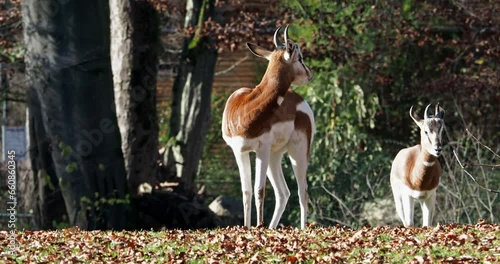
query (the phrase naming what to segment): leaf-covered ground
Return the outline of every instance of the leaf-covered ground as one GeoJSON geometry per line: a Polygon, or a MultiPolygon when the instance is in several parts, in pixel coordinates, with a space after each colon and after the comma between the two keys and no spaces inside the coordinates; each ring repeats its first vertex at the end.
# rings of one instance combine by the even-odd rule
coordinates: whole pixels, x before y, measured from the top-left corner
{"type": "Polygon", "coordinates": [[[500,263],[500,225],[481,223],[473,225],[463,225],[453,224],[428,228],[376,227],[372,228],[366,227],[355,230],[342,227],[326,227],[310,226],[304,231],[290,227],[275,230],[259,227],[250,228],[236,227],[208,230],[125,231],[83,231],[75,228],[53,231],[18,231],[16,235],[17,250],[15,255],[8,255],[10,236],[8,231],[0,231],[1,254],[0,262],[33,262],[37,263],[70,262],[107,263],[111,262],[124,263],[150,262],[189,263],[221,263],[306,262],[331,263],[350,262],[385,263],[389,262],[412,263],[442,262],[447,263],[500,263]]]}

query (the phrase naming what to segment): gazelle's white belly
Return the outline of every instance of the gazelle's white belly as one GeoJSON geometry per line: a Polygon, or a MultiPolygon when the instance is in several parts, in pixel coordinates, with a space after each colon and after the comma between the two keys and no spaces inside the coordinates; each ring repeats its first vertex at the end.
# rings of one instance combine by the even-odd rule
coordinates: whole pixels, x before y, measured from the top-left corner
{"type": "Polygon", "coordinates": [[[234,151],[243,152],[254,151],[260,148],[261,145],[271,145],[271,151],[274,152],[282,150],[288,143],[291,135],[294,130],[294,121],[288,121],[286,122],[281,122],[273,125],[269,131],[263,134],[258,137],[249,139],[240,136],[228,137],[227,135],[223,135],[223,137],[226,142],[234,151]]]}
{"type": "Polygon", "coordinates": [[[420,200],[424,200],[430,198],[436,191],[437,187],[433,189],[424,191],[414,190],[410,188],[402,181],[398,179],[392,178],[391,179],[391,185],[394,187],[393,190],[399,192],[400,195],[407,195],[415,199],[420,200]]]}

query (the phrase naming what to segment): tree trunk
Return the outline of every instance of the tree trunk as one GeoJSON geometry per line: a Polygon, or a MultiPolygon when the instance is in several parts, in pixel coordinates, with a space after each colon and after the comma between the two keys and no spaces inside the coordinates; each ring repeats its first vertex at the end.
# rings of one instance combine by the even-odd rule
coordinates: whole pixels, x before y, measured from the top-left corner
{"type": "Polygon", "coordinates": [[[180,180],[183,189],[186,194],[192,194],[195,190],[195,179],[198,172],[198,168],[201,157],[210,120],[210,111],[211,93],[215,66],[217,58],[217,53],[212,37],[201,35],[203,22],[209,17],[213,15],[214,9],[214,0],[187,0],[185,28],[197,27],[195,35],[184,40],[179,71],[174,83],[173,90],[172,116],[170,122],[170,139],[166,147],[165,162],[169,168],[174,168],[177,176],[180,180]]]}
{"type": "Polygon", "coordinates": [[[64,201],[70,224],[86,229],[124,228],[126,223],[127,193],[124,165],[119,132],[114,107],[113,86],[109,54],[109,5],[107,1],[99,0],[88,1],[23,1],[24,36],[26,47],[25,58],[28,80],[29,105],[33,127],[31,143],[38,148],[31,152],[35,174],[41,178],[46,172],[52,180],[55,174],[64,201]]]}
{"type": "Polygon", "coordinates": [[[146,183],[154,186],[156,173],[156,162],[158,154],[158,126],[156,108],[156,84],[159,41],[158,35],[159,25],[156,11],[148,1],[128,0],[110,0],[111,26],[111,52],[116,110],[119,128],[121,133],[122,149],[130,192],[134,197],[138,192],[139,184],[146,183]]]}
{"type": "Polygon", "coordinates": [[[34,184],[33,211],[35,227],[38,229],[48,229],[55,228],[55,224],[64,222],[67,215],[64,202],[58,182],[50,152],[50,145],[47,139],[46,132],[43,126],[41,111],[40,106],[33,89],[29,89],[27,96],[28,102],[30,108],[29,117],[29,134],[30,143],[29,154],[32,166],[34,184]]]}

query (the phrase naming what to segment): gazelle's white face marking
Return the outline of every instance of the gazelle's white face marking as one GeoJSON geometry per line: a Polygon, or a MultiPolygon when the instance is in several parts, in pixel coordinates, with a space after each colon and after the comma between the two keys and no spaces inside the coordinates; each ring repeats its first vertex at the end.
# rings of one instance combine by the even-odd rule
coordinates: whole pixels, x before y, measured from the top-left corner
{"type": "Polygon", "coordinates": [[[287,44],[288,46],[287,51],[284,55],[284,59],[291,62],[293,64],[293,68],[295,73],[295,78],[292,84],[297,85],[302,85],[307,83],[313,79],[313,75],[309,68],[305,64],[303,60],[303,56],[299,45],[290,40],[287,44]]]}
{"type": "Polygon", "coordinates": [[[284,52],[283,58],[286,60],[284,61],[289,61],[291,56],[290,53],[286,52],[285,54],[284,52]]]}
{"type": "Polygon", "coordinates": [[[444,122],[443,118],[444,114],[444,110],[437,105],[436,104],[435,112],[433,117],[429,117],[428,111],[430,106],[430,104],[424,109],[424,119],[419,119],[416,114],[412,112],[412,108],[410,108],[410,116],[419,127],[420,128],[421,146],[430,154],[438,158],[441,154],[442,148],[442,132],[444,128],[444,122]]]}
{"type": "Polygon", "coordinates": [[[438,157],[441,155],[442,145],[442,133],[444,126],[444,121],[440,118],[429,118],[423,121],[423,125],[421,129],[421,143],[424,148],[433,156],[438,157]]]}

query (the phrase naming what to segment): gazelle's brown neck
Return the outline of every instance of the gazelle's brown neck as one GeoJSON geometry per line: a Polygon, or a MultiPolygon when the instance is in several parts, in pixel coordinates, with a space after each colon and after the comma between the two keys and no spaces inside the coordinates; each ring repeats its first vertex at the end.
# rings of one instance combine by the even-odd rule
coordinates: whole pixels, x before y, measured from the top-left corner
{"type": "Polygon", "coordinates": [[[276,60],[271,60],[261,81],[256,87],[254,92],[261,96],[265,99],[270,100],[275,100],[279,96],[284,95],[290,87],[293,81],[290,67],[283,62],[280,54],[276,54],[276,60]]]}
{"type": "Polygon", "coordinates": [[[245,89],[240,93],[233,94],[226,105],[225,114],[227,122],[226,126],[227,130],[224,133],[231,136],[236,135],[248,138],[255,138],[270,130],[274,122],[290,121],[294,119],[296,108],[296,99],[289,102],[282,102],[287,97],[288,91],[293,80],[293,74],[290,74],[291,70],[289,65],[280,60],[280,58],[271,59],[266,72],[260,83],[253,89],[245,89]],[[281,113],[286,110],[286,114],[281,113]],[[293,103],[293,106],[288,105],[293,103]],[[280,116],[275,116],[280,113],[280,116]]]}
{"type": "Polygon", "coordinates": [[[411,178],[409,184],[416,190],[429,190],[434,188],[438,186],[441,169],[438,158],[432,155],[419,144],[419,152],[414,164],[413,165],[413,169],[411,174],[411,178]]]}
{"type": "Polygon", "coordinates": [[[252,123],[263,118],[268,118],[272,111],[272,109],[278,107],[278,98],[285,95],[290,87],[293,80],[291,74],[286,74],[291,70],[286,68],[286,65],[279,61],[275,62],[271,61],[260,83],[252,91],[247,98],[246,106],[250,113],[251,118],[253,119],[252,123]]]}

